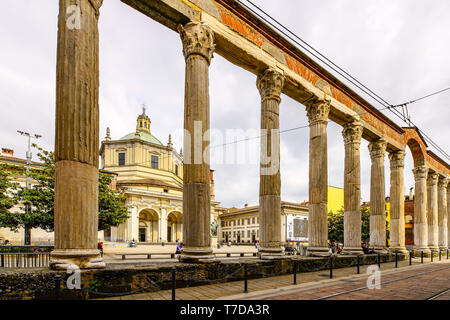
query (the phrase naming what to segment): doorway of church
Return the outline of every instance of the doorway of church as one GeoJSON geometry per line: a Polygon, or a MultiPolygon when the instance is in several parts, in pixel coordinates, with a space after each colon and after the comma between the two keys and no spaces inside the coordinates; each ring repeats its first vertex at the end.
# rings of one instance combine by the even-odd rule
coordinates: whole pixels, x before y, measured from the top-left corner
{"type": "Polygon", "coordinates": [[[139,228],[139,242],[146,242],[146,228],[139,228]]]}
{"type": "Polygon", "coordinates": [[[172,227],[170,226],[168,226],[167,234],[167,238],[168,242],[172,242],[172,227]]]}

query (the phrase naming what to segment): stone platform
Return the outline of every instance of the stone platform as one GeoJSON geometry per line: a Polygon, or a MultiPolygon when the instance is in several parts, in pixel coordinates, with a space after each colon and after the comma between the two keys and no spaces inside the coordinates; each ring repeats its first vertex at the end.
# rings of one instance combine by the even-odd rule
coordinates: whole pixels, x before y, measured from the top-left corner
{"type": "MultiPolygon", "coordinates": [[[[243,258],[218,260],[217,262],[205,264],[191,264],[176,262],[150,262],[137,264],[111,263],[103,270],[89,270],[80,272],[81,290],[69,290],[66,285],[66,280],[73,275],[64,272],[42,269],[18,269],[5,271],[0,274],[0,300],[23,299],[55,299],[55,278],[57,274],[61,275],[60,294],[61,299],[73,299],[82,300],[142,292],[152,292],[171,288],[172,268],[176,268],[176,284],[177,288],[189,287],[208,284],[244,280],[244,265],[247,264],[248,279],[253,279],[293,273],[294,261],[297,261],[297,272],[309,272],[329,269],[329,258],[323,258],[291,256],[287,259],[277,260],[261,260],[257,258],[243,258]]],[[[333,268],[341,268],[356,266],[357,262],[356,256],[339,256],[333,256],[333,268]]],[[[360,265],[377,264],[377,255],[365,255],[360,258],[360,265]]],[[[395,261],[395,255],[388,254],[380,255],[381,263],[395,261]]],[[[399,254],[399,262],[408,258],[408,254],[399,254]]]]}

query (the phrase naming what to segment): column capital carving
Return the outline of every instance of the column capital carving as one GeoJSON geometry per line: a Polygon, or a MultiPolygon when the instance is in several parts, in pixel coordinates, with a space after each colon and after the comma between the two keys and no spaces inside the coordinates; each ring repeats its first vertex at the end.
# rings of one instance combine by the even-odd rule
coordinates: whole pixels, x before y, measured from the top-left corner
{"type": "Polygon", "coordinates": [[[262,72],[258,75],[256,84],[261,96],[262,100],[267,99],[273,99],[281,101],[280,95],[284,85],[285,79],[284,75],[273,69],[269,68],[262,72]]]}
{"type": "Polygon", "coordinates": [[[354,143],[360,143],[362,137],[363,129],[361,122],[357,121],[353,121],[345,124],[343,128],[342,134],[344,139],[345,144],[354,143]]]}
{"type": "Polygon", "coordinates": [[[214,33],[208,25],[202,22],[188,22],[185,26],[179,25],[178,30],[182,41],[183,47],[183,53],[186,59],[191,55],[195,54],[203,56],[207,60],[209,65],[213,55],[215,48],[215,40],[214,33]]]}
{"type": "Polygon", "coordinates": [[[427,183],[429,186],[433,186],[437,185],[439,176],[439,174],[435,172],[431,173],[428,173],[427,182],[427,183]]]}
{"type": "Polygon", "coordinates": [[[100,15],[99,14],[100,7],[102,6],[103,2],[103,0],[89,0],[90,5],[91,4],[94,9],[96,13],[96,16],[100,15]]]}
{"type": "Polygon", "coordinates": [[[330,106],[331,102],[330,100],[320,99],[316,97],[314,97],[314,98],[304,103],[306,106],[307,116],[309,120],[310,125],[311,125],[317,122],[324,122],[328,120],[328,116],[330,111],[330,106]]]}
{"type": "Polygon", "coordinates": [[[379,158],[384,158],[386,152],[387,142],[383,139],[381,138],[377,140],[370,143],[369,143],[368,147],[370,152],[370,156],[372,160],[379,158]]]}
{"type": "Polygon", "coordinates": [[[440,176],[438,182],[438,188],[441,189],[443,190],[441,191],[445,191],[447,188],[448,182],[449,184],[449,179],[448,177],[444,177],[440,176]]]}
{"type": "Polygon", "coordinates": [[[426,179],[428,171],[428,167],[427,167],[424,165],[420,166],[416,166],[412,171],[414,175],[414,177],[416,181],[422,179],[426,179]]]}
{"type": "Polygon", "coordinates": [[[404,166],[405,151],[404,151],[401,150],[390,153],[389,152],[390,167],[391,169],[398,168],[403,168],[404,166]]]}

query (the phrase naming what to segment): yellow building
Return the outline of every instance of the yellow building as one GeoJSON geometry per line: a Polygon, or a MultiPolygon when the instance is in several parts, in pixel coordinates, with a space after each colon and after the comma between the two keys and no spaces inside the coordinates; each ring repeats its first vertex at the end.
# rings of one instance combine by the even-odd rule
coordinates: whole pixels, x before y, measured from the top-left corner
{"type": "MultiPolygon", "coordinates": [[[[117,187],[125,193],[127,200],[126,204],[129,208],[129,220],[118,227],[111,228],[105,231],[104,238],[108,241],[129,241],[134,239],[141,243],[182,241],[183,207],[182,203],[183,189],[183,159],[182,152],[178,153],[173,147],[170,135],[166,146],[151,133],[151,120],[145,113],[145,107],[142,114],[138,116],[135,132],[130,133],[117,140],[112,140],[109,128],[106,137],[101,143],[100,153],[102,169],[118,174],[117,181],[117,187]]],[[[213,171],[211,171],[211,223],[217,225],[217,219],[218,213],[226,209],[219,207],[219,202],[214,200],[214,188],[213,171]]]]}
{"type": "Polygon", "coordinates": [[[344,210],[344,190],[345,189],[332,186],[328,186],[328,193],[327,206],[328,212],[336,213],[340,210],[344,210]]]}

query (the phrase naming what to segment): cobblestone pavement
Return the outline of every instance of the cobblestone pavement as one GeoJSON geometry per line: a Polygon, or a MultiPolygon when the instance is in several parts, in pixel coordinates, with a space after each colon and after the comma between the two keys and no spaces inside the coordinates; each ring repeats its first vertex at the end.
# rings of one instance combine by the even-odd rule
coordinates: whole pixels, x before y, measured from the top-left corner
{"type": "MultiPolygon", "coordinates": [[[[293,285],[293,275],[287,275],[248,280],[248,293],[243,293],[244,287],[244,281],[237,281],[176,289],[176,300],[242,299],[315,299],[329,294],[347,290],[351,288],[358,288],[365,285],[368,277],[367,270],[368,266],[361,266],[360,274],[356,275],[356,267],[337,269],[333,270],[333,279],[329,279],[329,270],[297,274],[297,285],[293,285]],[[306,294],[306,290],[313,290],[306,294]]],[[[416,287],[423,292],[422,296],[431,295],[446,287],[450,287],[449,281],[450,277],[450,260],[435,261],[431,264],[429,259],[424,259],[424,264],[420,264],[420,259],[413,259],[413,265],[409,267],[409,261],[400,261],[397,270],[394,263],[385,263],[381,265],[381,282],[390,280],[408,275],[418,274],[432,269],[449,268],[445,271],[435,271],[429,275],[435,281],[428,281],[428,277],[424,275],[418,278],[416,287]],[[427,289],[421,289],[422,281],[427,281],[427,289]],[[429,283],[433,283],[433,287],[428,288],[429,283]]],[[[171,290],[161,290],[161,291],[106,298],[106,300],[171,300],[171,290]]],[[[400,281],[387,285],[382,285],[382,291],[390,290],[391,299],[397,299],[392,297],[397,283],[406,285],[405,293],[412,293],[405,299],[415,299],[408,281],[400,281]]],[[[445,294],[435,299],[442,299],[449,296],[445,294]]],[[[367,294],[367,290],[361,290],[361,293],[367,294]]],[[[371,296],[375,290],[371,290],[368,295],[371,296]]],[[[361,299],[355,296],[351,299],[361,299]]]]}

